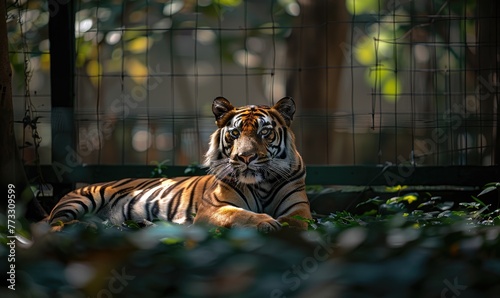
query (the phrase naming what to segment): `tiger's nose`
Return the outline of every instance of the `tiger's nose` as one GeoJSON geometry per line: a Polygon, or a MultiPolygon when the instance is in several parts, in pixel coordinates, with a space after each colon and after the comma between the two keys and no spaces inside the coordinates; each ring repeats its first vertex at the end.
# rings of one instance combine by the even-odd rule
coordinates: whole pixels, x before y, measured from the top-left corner
{"type": "Polygon", "coordinates": [[[257,154],[253,153],[239,153],[237,156],[239,160],[243,161],[245,164],[249,164],[249,163],[257,158],[257,154]]]}

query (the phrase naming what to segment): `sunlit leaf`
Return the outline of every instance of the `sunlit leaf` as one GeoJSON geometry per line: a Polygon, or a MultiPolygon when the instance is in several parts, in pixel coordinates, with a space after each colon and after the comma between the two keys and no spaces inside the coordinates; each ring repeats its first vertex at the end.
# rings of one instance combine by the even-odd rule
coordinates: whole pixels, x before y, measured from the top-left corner
{"type": "Polygon", "coordinates": [[[97,84],[102,74],[102,65],[96,60],[91,60],[87,63],[86,70],[87,74],[94,85],[98,85],[97,84]]]}
{"type": "Polygon", "coordinates": [[[374,44],[372,39],[367,37],[364,37],[359,41],[354,50],[354,54],[357,61],[362,64],[365,65],[371,65],[375,64],[376,60],[375,49],[374,44]]]}
{"type": "Polygon", "coordinates": [[[387,78],[382,87],[382,93],[384,96],[384,98],[390,101],[394,101],[398,98],[397,96],[401,93],[402,89],[400,78],[399,80],[397,76],[392,76],[394,77],[387,78]]]}
{"type": "Polygon", "coordinates": [[[132,30],[125,30],[123,33],[123,40],[125,41],[129,41],[143,36],[145,30],[149,29],[145,26],[136,26],[130,29],[134,29],[132,30]]]}
{"type": "Polygon", "coordinates": [[[78,67],[83,67],[85,64],[87,60],[91,60],[92,56],[91,54],[92,52],[93,46],[91,42],[87,42],[81,41],[79,43],[78,50],[76,54],[75,66],[78,67]]]}
{"type": "Polygon", "coordinates": [[[133,81],[138,84],[143,84],[147,81],[148,70],[146,66],[138,60],[133,58],[130,58],[125,61],[127,71],[133,81]]]}
{"type": "Polygon", "coordinates": [[[42,53],[40,59],[40,66],[41,70],[48,71],[50,70],[50,54],[48,53],[42,53]]]}
{"type": "Polygon", "coordinates": [[[410,205],[413,202],[418,200],[418,199],[417,195],[413,194],[408,194],[403,197],[403,200],[407,201],[410,205]]]}
{"type": "Polygon", "coordinates": [[[146,52],[153,44],[153,40],[143,36],[144,37],[139,37],[134,39],[127,43],[126,48],[129,51],[135,54],[138,54],[146,52]]]}
{"type": "Polygon", "coordinates": [[[382,84],[384,82],[389,78],[393,77],[394,75],[394,71],[390,69],[383,67],[375,67],[373,68],[367,68],[366,73],[366,77],[371,86],[378,86],[378,84],[382,84]]]}
{"type": "Polygon", "coordinates": [[[379,5],[378,1],[368,0],[346,0],[346,7],[350,14],[355,15],[357,15],[373,13],[379,10],[379,5]]]}
{"type": "Polygon", "coordinates": [[[214,3],[224,6],[232,7],[236,7],[239,6],[242,2],[242,0],[214,0],[214,3]]]}
{"type": "Polygon", "coordinates": [[[397,185],[395,186],[386,186],[386,191],[391,192],[397,192],[405,189],[409,187],[405,185],[401,186],[402,185],[397,185]]]}

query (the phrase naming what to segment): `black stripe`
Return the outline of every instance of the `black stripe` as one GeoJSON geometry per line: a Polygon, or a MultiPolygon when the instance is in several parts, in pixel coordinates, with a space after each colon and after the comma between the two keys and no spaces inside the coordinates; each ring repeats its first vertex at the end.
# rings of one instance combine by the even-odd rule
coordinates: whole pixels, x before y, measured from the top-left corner
{"type": "Polygon", "coordinates": [[[272,217],[278,217],[282,214],[286,214],[289,211],[296,206],[300,204],[304,204],[309,205],[307,202],[301,201],[299,202],[297,202],[289,206],[283,211],[282,212],[280,215],[276,215],[276,214],[272,217]]]}
{"type": "Polygon", "coordinates": [[[286,122],[284,121],[282,116],[278,113],[280,112],[277,113],[273,111],[269,110],[268,112],[273,119],[278,120],[279,124],[283,126],[286,126],[286,122]]]}
{"type": "Polygon", "coordinates": [[[143,190],[149,189],[156,186],[161,185],[161,183],[166,179],[161,178],[158,178],[154,179],[147,179],[140,183],[135,185],[134,188],[139,189],[145,189],[143,190]]]}
{"type": "MultiPolygon", "coordinates": [[[[150,203],[151,201],[158,197],[159,193],[163,190],[160,186],[158,189],[154,190],[152,194],[150,195],[145,199],[144,210],[147,216],[148,221],[153,219],[151,216],[150,203]]],[[[145,191],[142,192],[131,200],[134,201],[133,205],[136,202],[141,201],[142,196],[147,192],[145,191]]]]}
{"type": "Polygon", "coordinates": [[[172,198],[169,202],[168,204],[167,217],[168,221],[172,221],[176,213],[180,203],[184,189],[180,189],[172,198]],[[174,203],[176,203],[175,206],[174,208],[174,203]]]}
{"type": "Polygon", "coordinates": [[[152,218],[160,218],[158,217],[160,210],[159,206],[159,202],[158,200],[154,202],[151,212],[152,216],[152,218]]]}
{"type": "MultiPolygon", "coordinates": [[[[179,185],[183,183],[187,180],[193,178],[193,177],[183,177],[183,179],[176,181],[168,187],[164,189],[162,193],[161,198],[164,198],[170,194],[175,188],[179,187],[179,185]]],[[[197,176],[193,176],[195,177],[197,176]]]]}
{"type": "MultiPolygon", "coordinates": [[[[146,193],[152,189],[152,187],[147,187],[142,190],[141,190],[139,194],[130,198],[129,202],[127,205],[128,211],[127,209],[128,219],[132,219],[132,212],[134,208],[135,204],[136,204],[141,201],[141,200],[146,194],[146,193]]],[[[151,197],[155,197],[162,189],[160,188],[156,190],[151,194],[151,197]]],[[[142,184],[144,186],[148,184],[150,182],[142,184]]],[[[142,189],[139,187],[135,188],[133,189],[142,189]]]]}
{"type": "Polygon", "coordinates": [[[102,186],[108,187],[117,188],[118,188],[131,182],[133,182],[136,180],[131,178],[125,178],[127,179],[123,179],[115,181],[102,186]]]}
{"type": "Polygon", "coordinates": [[[134,189],[133,187],[129,187],[131,188],[123,189],[121,190],[112,194],[108,200],[108,204],[112,202],[111,207],[109,208],[113,209],[120,200],[121,199],[128,196],[129,195],[131,190],[135,190],[134,189]]]}
{"type": "Polygon", "coordinates": [[[215,207],[222,207],[228,205],[230,205],[236,207],[240,207],[235,204],[227,201],[221,200],[219,199],[215,193],[214,192],[213,196],[217,202],[222,203],[218,205],[213,204],[212,200],[211,202],[210,200],[210,204],[214,206],[215,207]]]}
{"type": "Polygon", "coordinates": [[[193,203],[195,199],[196,191],[196,187],[201,180],[205,178],[205,182],[203,186],[201,192],[202,197],[204,193],[206,188],[207,182],[209,179],[209,177],[207,176],[200,176],[197,180],[196,178],[196,183],[191,191],[191,192],[189,200],[188,205],[185,211],[185,218],[191,221],[193,216],[192,213],[193,213],[191,209],[192,209],[193,203]]]}
{"type": "Polygon", "coordinates": [[[67,209],[69,210],[62,210],[57,212],[53,215],[50,218],[49,222],[52,223],[52,221],[56,218],[63,217],[69,219],[68,213],[70,216],[71,214],[72,219],[77,219],[78,215],[78,213],[71,209],[67,209]]]}
{"type": "MultiPolygon", "coordinates": [[[[249,210],[251,210],[251,208],[246,197],[241,191],[240,189],[239,189],[235,186],[226,183],[226,185],[233,189],[240,197],[245,203],[247,207],[246,209],[249,210]]],[[[233,203],[232,205],[234,205],[233,203]]]]}
{"type": "MultiPolygon", "coordinates": [[[[146,198],[146,201],[150,201],[159,196],[160,192],[164,191],[163,190],[163,188],[159,187],[158,189],[154,190],[148,198],[146,198]]],[[[145,196],[146,191],[142,191],[138,196],[137,195],[135,199],[141,199],[139,198],[143,196],[143,193],[145,196]]],[[[150,188],[149,190],[151,190],[150,188]]]]}
{"type": "MultiPolygon", "coordinates": [[[[286,185],[294,183],[297,180],[302,178],[305,172],[306,171],[302,168],[298,168],[295,172],[293,172],[291,177],[287,180],[283,180],[280,184],[273,188],[273,192],[269,195],[270,198],[274,198],[277,194],[277,193],[283,189],[286,185]]],[[[272,200],[267,200],[264,205],[264,209],[265,208],[270,204],[272,200]]]]}
{"type": "Polygon", "coordinates": [[[286,129],[287,128],[283,127],[282,128],[279,132],[281,140],[283,145],[282,146],[280,142],[280,148],[283,148],[283,150],[280,155],[279,158],[282,159],[286,159],[287,157],[287,136],[286,129]]]}
{"type": "Polygon", "coordinates": [[[173,220],[173,219],[178,212],[179,207],[181,204],[183,196],[184,191],[191,191],[190,201],[191,199],[192,201],[192,195],[195,191],[194,189],[199,181],[199,180],[203,178],[203,176],[198,176],[200,177],[189,177],[180,181],[174,185],[178,186],[179,190],[170,201],[168,205],[168,218],[169,220],[173,220]],[[179,185],[183,183],[189,179],[193,179],[185,186],[179,185]]]}
{"type": "MultiPolygon", "coordinates": [[[[282,204],[287,202],[286,201],[290,198],[289,197],[295,193],[299,192],[304,191],[305,188],[303,186],[296,188],[289,192],[284,196],[283,196],[273,212],[274,217],[280,216],[276,214],[276,213],[282,204]]],[[[289,207],[285,210],[287,210],[291,207],[289,207]]],[[[301,202],[298,203],[302,203],[302,200],[301,202]]],[[[280,213],[283,214],[284,212],[280,213]]]]}
{"type": "Polygon", "coordinates": [[[263,212],[262,208],[261,199],[260,201],[260,196],[258,193],[258,189],[256,188],[251,188],[249,189],[253,197],[254,201],[257,206],[257,210],[251,210],[258,213],[262,213],[263,212]]]}
{"type": "Polygon", "coordinates": [[[79,198],[76,198],[72,199],[68,199],[64,201],[61,205],[56,206],[53,211],[57,214],[65,212],[71,213],[74,215],[73,219],[77,219],[77,218],[76,214],[81,215],[88,213],[88,205],[79,198]],[[71,207],[71,209],[67,209],[69,204],[73,204],[71,203],[75,203],[83,207],[84,211],[83,213],[79,212],[77,212],[75,208],[71,207]]]}
{"type": "Polygon", "coordinates": [[[76,199],[72,199],[67,201],[66,200],[64,204],[66,205],[70,203],[76,203],[82,206],[85,214],[89,213],[89,209],[87,203],[78,198],[74,198],[76,199]]]}
{"type": "MultiPolygon", "coordinates": [[[[87,194],[82,194],[83,197],[87,198],[90,202],[92,206],[91,211],[92,209],[92,212],[96,210],[96,204],[95,199],[93,195],[93,193],[85,193],[87,194]]],[[[87,213],[89,209],[88,210],[88,206],[85,211],[87,213]]]]}
{"type": "Polygon", "coordinates": [[[124,205],[122,209],[121,210],[123,219],[126,220],[130,219],[129,218],[125,212],[126,206],[128,205],[124,205]]]}
{"type": "Polygon", "coordinates": [[[149,201],[148,199],[144,205],[144,209],[146,214],[146,218],[148,221],[152,221],[153,220],[151,212],[151,206],[150,208],[151,203],[150,199],[149,201]]]}
{"type": "MultiPolygon", "coordinates": [[[[133,203],[133,198],[131,201],[130,199],[127,205],[126,203],[123,207],[123,209],[126,209],[126,215],[125,219],[128,220],[132,219],[132,215],[133,203]]],[[[125,210],[123,212],[125,215],[125,210]]]]}
{"type": "Polygon", "coordinates": [[[99,191],[101,203],[99,207],[98,209],[97,207],[96,213],[99,213],[107,204],[107,198],[105,197],[105,193],[107,188],[104,186],[102,186],[99,191]]]}

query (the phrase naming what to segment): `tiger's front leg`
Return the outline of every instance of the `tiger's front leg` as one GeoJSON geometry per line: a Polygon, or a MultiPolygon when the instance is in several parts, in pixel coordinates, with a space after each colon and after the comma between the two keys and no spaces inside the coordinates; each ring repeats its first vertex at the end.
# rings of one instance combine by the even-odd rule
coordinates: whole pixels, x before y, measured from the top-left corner
{"type": "Polygon", "coordinates": [[[252,212],[235,206],[226,205],[221,207],[209,206],[205,206],[198,209],[198,212],[194,219],[194,224],[199,223],[229,228],[236,227],[245,227],[256,228],[262,232],[267,232],[276,231],[281,229],[281,224],[268,214],[252,212]]]}
{"type": "Polygon", "coordinates": [[[292,196],[288,199],[295,203],[295,207],[291,210],[287,211],[282,214],[277,214],[277,221],[283,224],[285,223],[289,227],[301,230],[307,230],[309,225],[308,222],[312,221],[312,217],[310,209],[310,205],[307,196],[305,192],[299,192],[292,196]]]}

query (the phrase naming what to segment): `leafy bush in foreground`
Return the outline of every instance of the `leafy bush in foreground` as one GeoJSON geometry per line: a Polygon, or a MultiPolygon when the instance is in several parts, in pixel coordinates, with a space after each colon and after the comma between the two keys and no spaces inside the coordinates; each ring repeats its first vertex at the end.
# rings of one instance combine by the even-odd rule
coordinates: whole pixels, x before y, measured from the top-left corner
{"type": "MultiPolygon", "coordinates": [[[[19,297],[294,297],[454,297],[497,297],[500,292],[500,213],[478,199],[455,206],[429,194],[410,193],[396,196],[388,200],[374,198],[358,205],[365,210],[364,214],[337,212],[310,222],[310,231],[298,232],[285,228],[278,233],[263,234],[247,229],[225,229],[194,226],[188,227],[162,222],[143,228],[134,223],[127,223],[119,228],[93,221],[93,229],[82,225],[68,226],[62,233],[47,233],[44,224],[32,228],[33,242],[23,247],[19,242],[16,248],[16,292],[9,290],[5,284],[0,292],[2,296],[15,294],[19,297]]],[[[8,247],[0,249],[2,268],[7,268],[8,247]]],[[[2,242],[7,243],[5,226],[2,226],[2,242]]],[[[0,282],[6,283],[7,277],[0,282]]]]}

